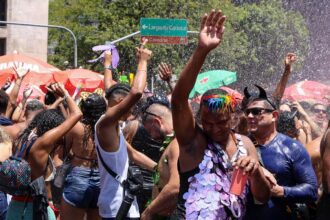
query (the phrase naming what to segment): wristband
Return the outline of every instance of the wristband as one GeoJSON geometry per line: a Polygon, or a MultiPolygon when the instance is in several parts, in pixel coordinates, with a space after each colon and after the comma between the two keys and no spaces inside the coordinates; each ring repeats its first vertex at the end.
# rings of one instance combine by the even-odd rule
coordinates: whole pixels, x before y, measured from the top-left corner
{"type": "Polygon", "coordinates": [[[63,101],[67,101],[65,100],[67,99],[69,95],[67,94],[66,93],[63,97],[63,101]]]}
{"type": "Polygon", "coordinates": [[[114,69],[111,64],[109,66],[105,66],[104,69],[107,69],[113,71],[114,69]]]}

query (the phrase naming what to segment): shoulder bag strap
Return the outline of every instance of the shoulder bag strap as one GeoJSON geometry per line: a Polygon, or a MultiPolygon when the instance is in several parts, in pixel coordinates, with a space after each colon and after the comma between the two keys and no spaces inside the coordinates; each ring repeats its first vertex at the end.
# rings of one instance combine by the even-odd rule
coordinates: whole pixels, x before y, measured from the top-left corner
{"type": "Polygon", "coordinates": [[[125,181],[121,180],[121,176],[116,173],[111,169],[107,166],[103,159],[99,150],[97,146],[96,147],[98,154],[98,155],[103,166],[111,176],[117,180],[120,184],[124,184],[122,183],[125,181]]]}

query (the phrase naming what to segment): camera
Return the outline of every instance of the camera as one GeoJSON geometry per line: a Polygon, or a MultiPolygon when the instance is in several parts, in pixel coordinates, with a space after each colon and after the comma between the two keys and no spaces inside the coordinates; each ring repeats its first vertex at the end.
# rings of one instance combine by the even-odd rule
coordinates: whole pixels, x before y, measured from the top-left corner
{"type": "Polygon", "coordinates": [[[128,170],[128,176],[126,180],[125,180],[123,184],[124,190],[125,195],[120,207],[116,216],[116,220],[121,220],[125,219],[133,201],[134,201],[134,197],[138,194],[139,194],[143,187],[143,177],[141,171],[138,167],[129,167],[128,170]]]}

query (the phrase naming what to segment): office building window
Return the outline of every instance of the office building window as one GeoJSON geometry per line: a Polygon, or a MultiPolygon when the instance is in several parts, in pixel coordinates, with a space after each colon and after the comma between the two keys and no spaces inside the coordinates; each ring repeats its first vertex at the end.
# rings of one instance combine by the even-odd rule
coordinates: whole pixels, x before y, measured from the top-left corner
{"type": "MultiPolygon", "coordinates": [[[[2,21],[6,21],[7,19],[7,0],[0,0],[0,20],[2,21]]],[[[5,26],[5,24],[0,24],[0,26],[5,26]]]]}
{"type": "Polygon", "coordinates": [[[7,54],[6,53],[6,39],[4,38],[0,38],[0,56],[7,54]]]}

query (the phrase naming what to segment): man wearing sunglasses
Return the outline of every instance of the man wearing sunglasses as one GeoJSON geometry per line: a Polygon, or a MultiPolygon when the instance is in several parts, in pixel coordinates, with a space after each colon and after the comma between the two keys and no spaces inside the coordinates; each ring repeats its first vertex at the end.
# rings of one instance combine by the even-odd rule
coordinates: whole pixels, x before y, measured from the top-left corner
{"type": "Polygon", "coordinates": [[[259,161],[268,171],[274,175],[276,182],[272,181],[271,198],[266,204],[253,204],[248,209],[247,219],[291,219],[294,214],[295,203],[303,203],[317,200],[317,183],[316,176],[313,170],[310,158],[303,145],[287,136],[276,131],[276,124],[279,116],[279,112],[271,100],[267,98],[267,95],[263,89],[258,87],[260,92],[259,96],[247,97],[248,101],[245,111],[248,123],[248,128],[255,141],[259,156],[259,161]]]}
{"type": "MultiPolygon", "coordinates": [[[[131,122],[125,127],[124,132],[126,138],[131,145],[137,150],[143,153],[155,161],[159,161],[167,146],[164,146],[164,143],[168,136],[173,136],[173,131],[172,114],[169,106],[169,102],[164,100],[161,98],[156,96],[152,96],[147,98],[147,104],[142,111],[141,122],[136,120],[131,122]]],[[[145,210],[147,202],[151,199],[153,187],[154,187],[153,172],[142,168],[142,172],[144,180],[143,190],[137,198],[140,214],[145,210]]],[[[145,215],[142,215],[143,220],[145,215]]],[[[162,178],[162,173],[160,175],[162,178]]]]}
{"type": "Polygon", "coordinates": [[[328,119],[327,113],[327,109],[325,105],[320,103],[316,103],[318,104],[314,104],[311,108],[311,113],[312,113],[311,117],[313,121],[314,120],[319,127],[321,133],[323,134],[327,127],[328,119]]]}

